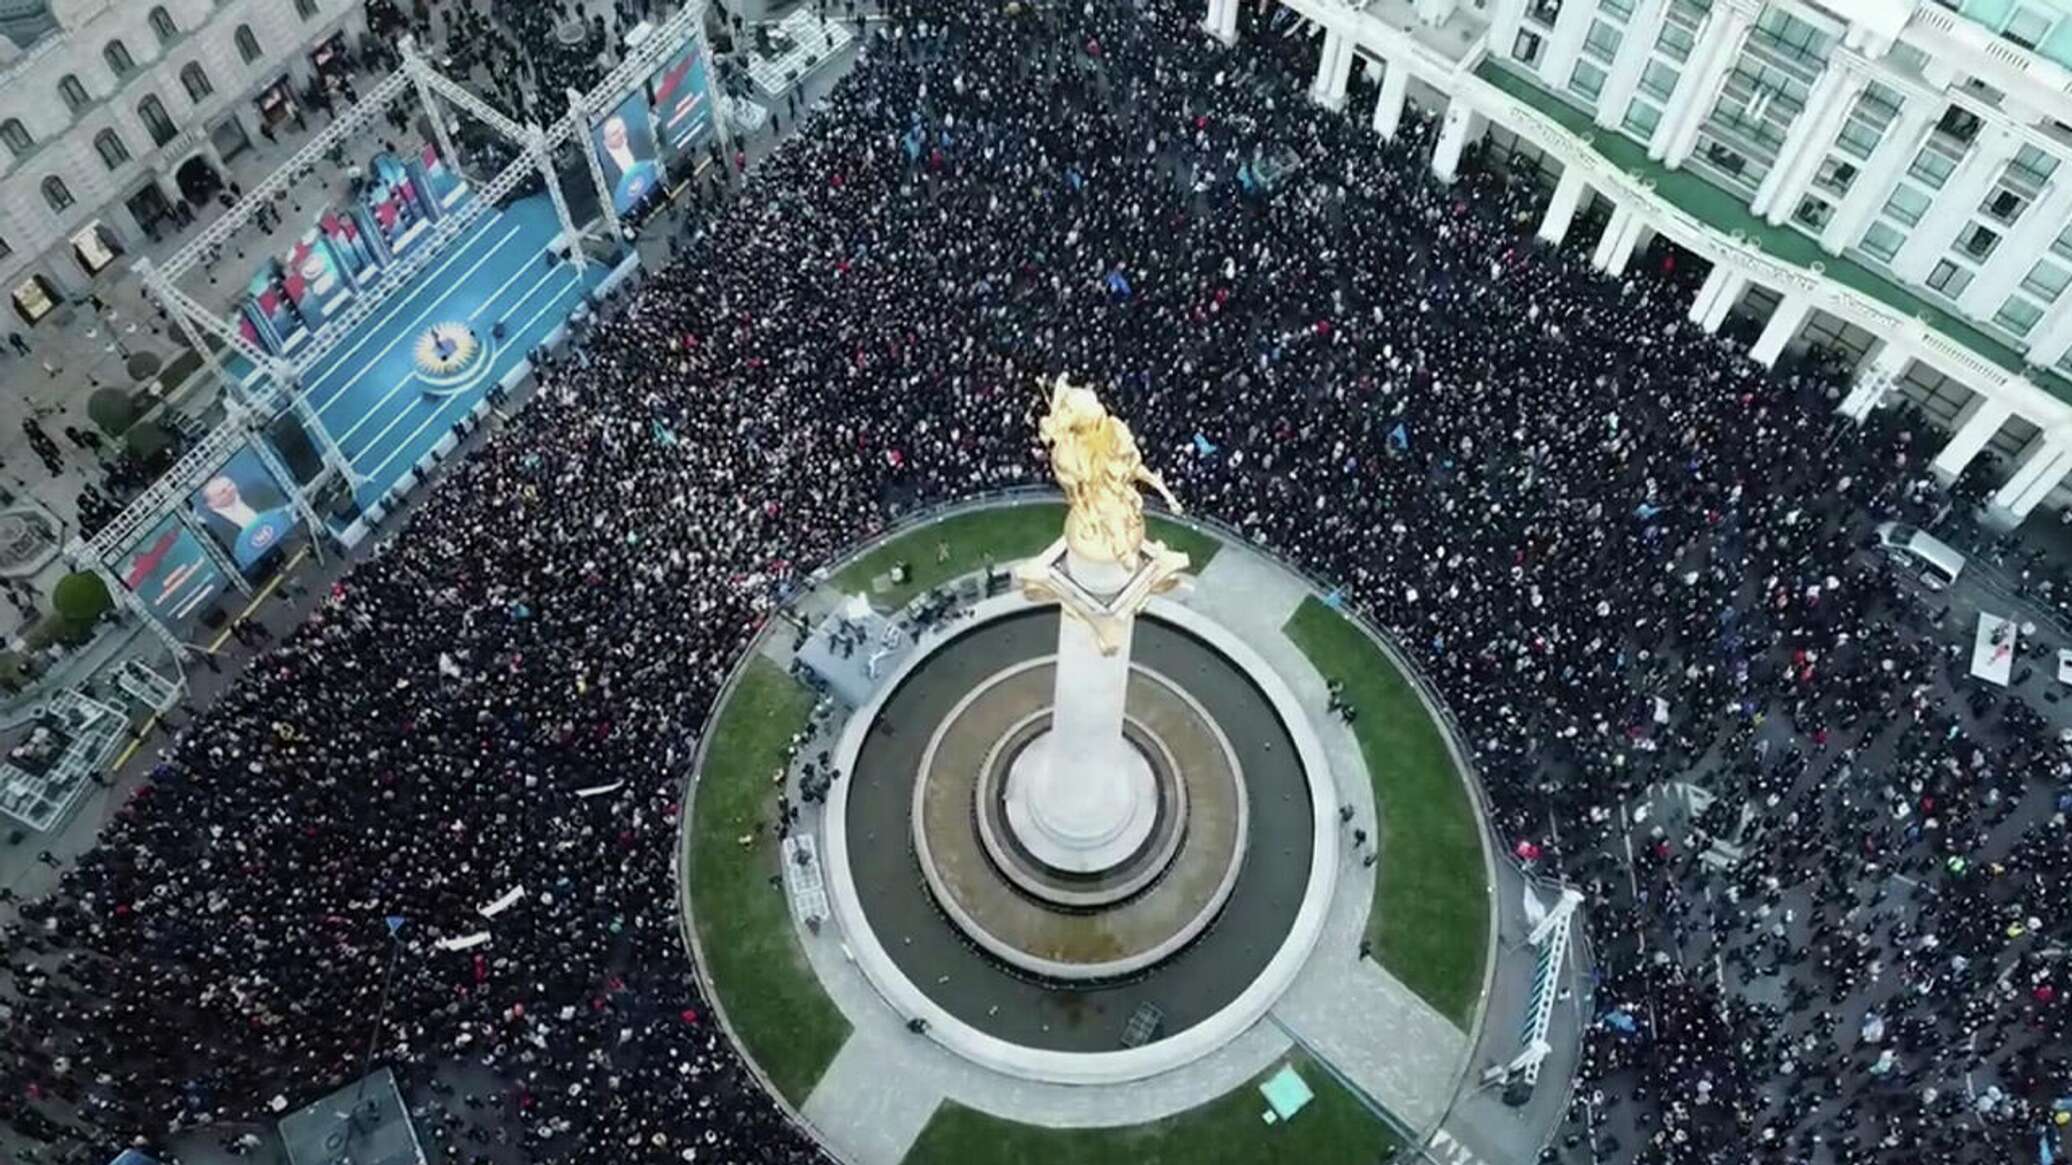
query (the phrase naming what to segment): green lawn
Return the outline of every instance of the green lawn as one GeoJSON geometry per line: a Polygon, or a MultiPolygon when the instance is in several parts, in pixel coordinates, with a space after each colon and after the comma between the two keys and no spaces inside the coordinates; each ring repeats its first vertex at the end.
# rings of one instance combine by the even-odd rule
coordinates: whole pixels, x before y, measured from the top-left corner
{"type": "Polygon", "coordinates": [[[1267,1125],[1260,1119],[1267,1106],[1256,1085],[1279,1068],[1279,1064],[1238,1090],[1187,1112],[1146,1124],[1103,1129],[1054,1129],[1008,1121],[944,1100],[907,1155],[902,1165],[1136,1165],[1247,1165],[1275,1161],[1320,1165],[1373,1165],[1401,1143],[1351,1091],[1303,1056],[1294,1061],[1316,1098],[1285,1125],[1267,1125]]]}
{"type": "Polygon", "coordinates": [[[1325,677],[1344,681],[1346,697],[1359,712],[1353,727],[1370,774],[1379,811],[1379,870],[1368,931],[1380,964],[1464,1030],[1470,1029],[1483,984],[1489,896],[1474,804],[1448,752],[1442,730],[1419,699],[1414,685],[1375,643],[1345,618],[1313,597],[1305,600],[1283,629],[1325,677]]]}
{"type": "MultiPolygon", "coordinates": [[[[864,593],[879,607],[900,606],[920,592],[994,564],[1006,565],[1039,552],[1061,535],[1064,510],[1062,503],[1038,503],[972,511],[899,535],[861,556],[834,576],[831,584],[844,593],[864,593]],[[882,592],[872,591],[872,579],[889,573],[895,562],[906,561],[910,572],[907,581],[882,592]]],[[[1220,546],[1220,541],[1178,523],[1154,516],[1147,521],[1151,535],[1190,555],[1192,571],[1202,569],[1220,546]]]]}
{"type": "Polygon", "coordinates": [[[758,656],[746,671],[716,724],[697,788],[687,868],[692,908],[708,973],[735,1033],[758,1064],[793,1105],[801,1105],[849,1035],[850,1025],[823,991],[798,942],[782,888],[769,884],[779,867],[779,846],[773,828],[756,829],[757,823],[774,824],[778,790],[772,779],[792,733],[807,720],[813,697],[768,659],[758,656]],[[754,845],[744,848],[737,839],[754,832],[754,845]]]}

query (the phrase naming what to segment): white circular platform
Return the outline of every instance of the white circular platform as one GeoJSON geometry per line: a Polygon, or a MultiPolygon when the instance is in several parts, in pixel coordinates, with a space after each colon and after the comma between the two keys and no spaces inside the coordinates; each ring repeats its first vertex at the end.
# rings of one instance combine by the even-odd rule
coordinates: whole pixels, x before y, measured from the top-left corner
{"type": "Polygon", "coordinates": [[[1066,748],[1055,733],[1046,731],[1028,744],[1010,765],[1005,794],[1005,811],[1016,842],[1040,863],[1067,874],[1092,875],[1118,867],[1139,851],[1156,825],[1158,804],[1157,781],[1147,759],[1121,737],[1096,752],[1066,748]]]}

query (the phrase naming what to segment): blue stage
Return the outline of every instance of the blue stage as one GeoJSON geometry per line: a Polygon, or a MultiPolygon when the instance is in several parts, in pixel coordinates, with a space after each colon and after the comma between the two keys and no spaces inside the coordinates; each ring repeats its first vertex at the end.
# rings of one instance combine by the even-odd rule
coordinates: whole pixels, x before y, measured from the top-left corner
{"type": "Polygon", "coordinates": [[[303,385],[303,398],[355,473],[364,478],[354,495],[362,507],[380,500],[509,373],[580,305],[584,289],[595,290],[611,271],[594,263],[581,275],[571,263],[545,259],[559,231],[551,200],[542,193],[487,215],[462,234],[403,290],[343,338],[312,368],[303,385]],[[506,332],[500,341],[492,335],[499,322],[506,332]]]}

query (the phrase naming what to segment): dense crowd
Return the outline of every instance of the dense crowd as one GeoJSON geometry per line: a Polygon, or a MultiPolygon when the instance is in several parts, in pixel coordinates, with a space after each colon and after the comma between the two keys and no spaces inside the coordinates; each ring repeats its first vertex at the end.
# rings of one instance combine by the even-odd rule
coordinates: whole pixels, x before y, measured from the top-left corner
{"type": "Polygon", "coordinates": [[[1946,501],[1924,474],[1934,438],[1890,411],[1860,429],[1835,419],[1836,380],[1812,363],[1772,376],[1687,322],[1692,264],[1610,280],[1532,240],[1541,192],[1469,157],[1454,187],[1429,179],[1430,125],[1413,114],[1393,142],[1304,100],[1315,46],[1247,28],[1236,51],[1209,42],[1192,0],[984,8],[954,0],[900,0],[857,69],[722,213],[686,222],[683,257],[601,318],[508,430],[454,467],[410,527],[361,564],[182,737],[53,898],[20,904],[6,935],[12,994],[0,1102],[18,1134],[99,1147],[258,1118],[277,1093],[300,1103],[356,1077],[395,954],[377,1059],[420,1084],[458,1060],[497,1074],[514,1144],[457,1143],[450,1160],[793,1161],[811,1157],[711,1023],[686,971],[669,872],[685,766],[719,683],[788,580],[912,507],[1047,477],[1034,426],[1038,378],[1064,371],[1102,391],[1182,498],[1325,578],[1406,645],[1459,715],[1502,834],[1584,889],[1596,987],[1577,1102],[1549,1152],[1559,1161],[1890,1163],[2024,1160],[2066,1088],[2065,895],[2064,755],[2035,711],[1953,688],[1964,662],[1863,542],[1880,516],[1930,522],[1946,501]],[[1686,832],[1642,836],[1630,871],[1620,841],[1630,811],[1668,780],[1696,780],[1718,798],[1686,832]],[[1303,168],[1269,198],[1240,191],[1236,171],[1262,149],[1293,151],[1303,168]],[[487,947],[447,952],[436,943],[483,929],[478,908],[522,886],[487,947]],[[1746,853],[1722,873],[1698,859],[1716,837],[1746,853]]]}

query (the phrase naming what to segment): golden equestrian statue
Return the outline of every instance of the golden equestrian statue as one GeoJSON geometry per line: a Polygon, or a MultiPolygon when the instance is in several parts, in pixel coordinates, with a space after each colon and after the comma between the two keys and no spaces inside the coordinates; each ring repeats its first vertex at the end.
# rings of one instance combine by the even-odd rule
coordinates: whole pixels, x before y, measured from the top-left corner
{"type": "MultiPolygon", "coordinates": [[[[1146,467],[1134,437],[1125,423],[1108,412],[1090,389],[1073,386],[1061,375],[1052,387],[1048,414],[1040,422],[1040,437],[1049,448],[1053,473],[1069,504],[1063,535],[1071,552],[1091,562],[1117,563],[1131,572],[1140,567],[1146,542],[1141,485],[1155,489],[1176,514],[1182,508],[1157,473],[1146,467]]],[[[1171,552],[1152,541],[1155,559],[1171,552]]]]}

